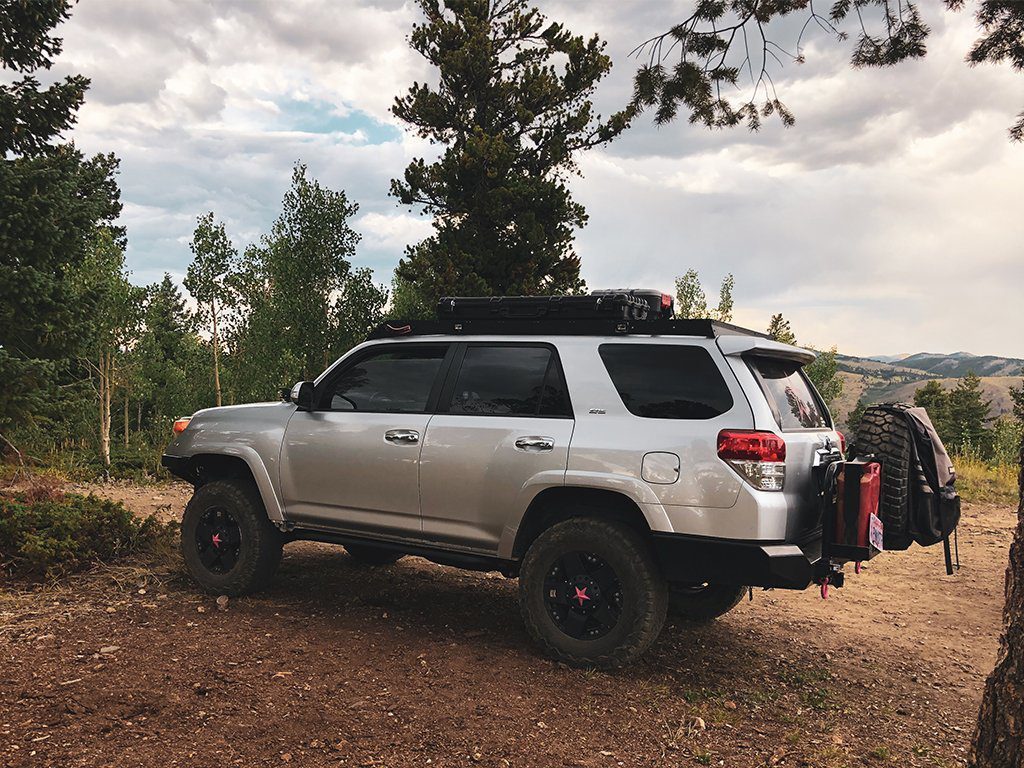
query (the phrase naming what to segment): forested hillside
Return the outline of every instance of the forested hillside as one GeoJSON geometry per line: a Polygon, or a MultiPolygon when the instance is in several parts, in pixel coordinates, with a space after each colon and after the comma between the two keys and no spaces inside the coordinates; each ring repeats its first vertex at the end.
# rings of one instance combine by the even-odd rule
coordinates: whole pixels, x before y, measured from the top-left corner
{"type": "Polygon", "coordinates": [[[837,399],[832,411],[844,422],[858,402],[913,401],[915,391],[929,381],[935,380],[946,390],[953,390],[960,378],[974,372],[980,379],[980,385],[984,398],[991,402],[991,413],[994,418],[1010,415],[1013,410],[1012,388],[1020,386],[1024,368],[1024,359],[993,356],[978,356],[963,352],[949,354],[921,353],[903,356],[889,363],[877,358],[862,358],[838,354],[836,358],[839,375],[844,383],[841,395],[837,399]]]}

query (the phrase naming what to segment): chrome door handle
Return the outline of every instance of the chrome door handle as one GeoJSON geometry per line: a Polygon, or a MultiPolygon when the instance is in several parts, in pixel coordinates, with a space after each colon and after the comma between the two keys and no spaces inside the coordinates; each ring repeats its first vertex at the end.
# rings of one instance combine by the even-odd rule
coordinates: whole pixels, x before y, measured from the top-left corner
{"type": "Polygon", "coordinates": [[[417,431],[408,429],[394,429],[386,431],[383,439],[394,444],[403,445],[416,444],[419,440],[419,434],[417,431]]]}
{"type": "Polygon", "coordinates": [[[535,436],[527,436],[519,438],[515,442],[515,446],[518,450],[530,452],[544,452],[553,450],[554,446],[554,439],[549,437],[535,436]]]}

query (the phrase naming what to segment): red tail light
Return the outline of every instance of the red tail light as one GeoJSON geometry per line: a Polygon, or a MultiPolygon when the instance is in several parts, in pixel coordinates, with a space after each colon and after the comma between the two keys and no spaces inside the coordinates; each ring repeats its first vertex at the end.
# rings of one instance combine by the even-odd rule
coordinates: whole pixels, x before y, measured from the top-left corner
{"type": "Polygon", "coordinates": [[[836,430],[839,437],[840,445],[840,451],[844,457],[846,455],[847,441],[846,437],[843,432],[836,430]]]}
{"type": "Polygon", "coordinates": [[[672,295],[663,293],[661,296],[661,309],[664,310],[669,308],[672,304],[672,295]]]}
{"type": "Polygon", "coordinates": [[[740,430],[724,430],[719,433],[717,444],[719,457],[727,461],[778,462],[784,462],[786,457],[786,446],[784,440],[774,433],[767,432],[740,430]]]}
{"type": "Polygon", "coordinates": [[[172,426],[173,432],[177,435],[182,433],[188,426],[192,417],[183,417],[175,420],[172,426]]]}
{"type": "Polygon", "coordinates": [[[783,491],[786,471],[786,445],[783,439],[774,433],[748,430],[724,430],[719,433],[717,442],[718,456],[725,461],[745,480],[756,489],[763,491],[783,491]]]}

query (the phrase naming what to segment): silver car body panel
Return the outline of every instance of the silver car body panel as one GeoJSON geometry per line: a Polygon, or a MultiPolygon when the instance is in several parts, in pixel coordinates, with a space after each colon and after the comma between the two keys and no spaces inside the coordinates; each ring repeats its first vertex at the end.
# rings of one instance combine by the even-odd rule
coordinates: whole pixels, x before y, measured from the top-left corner
{"type": "Polygon", "coordinates": [[[419,536],[421,528],[419,505],[419,461],[422,441],[431,416],[424,414],[384,413],[364,413],[348,411],[296,412],[287,428],[281,453],[281,495],[290,522],[342,527],[350,531],[380,531],[391,534],[419,536]],[[417,441],[388,442],[386,433],[399,430],[417,434],[417,441]]]}
{"type": "Polygon", "coordinates": [[[279,463],[282,443],[288,422],[295,410],[293,405],[281,402],[271,402],[213,408],[202,410],[194,414],[188,428],[174,439],[166,449],[166,453],[173,456],[189,457],[206,454],[238,457],[245,461],[255,480],[270,519],[276,522],[284,521],[284,508],[279,491],[279,463]]]}
{"type": "MultiPolygon", "coordinates": [[[[630,498],[639,507],[652,531],[755,541],[783,542],[797,530],[799,510],[807,508],[814,452],[823,442],[839,440],[832,429],[782,433],[743,355],[761,354],[808,362],[814,353],[756,337],[592,337],[560,336],[547,339],[558,351],[573,408],[574,419],[465,415],[331,412],[299,413],[292,404],[272,403],[209,409],[196,413],[189,427],[168,446],[167,454],[184,457],[207,453],[241,457],[251,470],[272,520],[325,530],[380,533],[382,538],[426,542],[455,551],[473,551],[510,559],[520,523],[538,493],[561,486],[609,490],[630,498]],[[719,368],[734,405],[723,415],[702,421],[635,417],[623,404],[597,351],[602,343],[697,345],[707,350],[719,368]],[[764,429],[782,434],[787,442],[787,479],[784,493],[757,491],[717,456],[717,435],[721,429],[764,429]],[[672,456],[678,459],[678,479],[668,483],[660,473],[650,482],[644,479],[644,457],[656,453],[660,466],[672,468],[672,456]],[[383,439],[388,430],[412,430],[419,436],[414,444],[394,444],[383,439]],[[538,449],[531,439],[551,440],[551,450],[538,449]],[[528,437],[526,450],[515,444],[528,437]]],[[[353,349],[317,378],[319,384],[333,369],[369,346],[416,343],[515,342],[514,336],[426,336],[367,342],[353,349]]],[[[523,337],[525,344],[543,339],[523,337]]]]}
{"type": "Polygon", "coordinates": [[[457,544],[496,553],[504,531],[510,527],[510,519],[519,519],[538,492],[563,485],[573,427],[573,419],[447,414],[437,414],[431,418],[420,464],[421,513],[424,537],[443,543],[457,544]]]}

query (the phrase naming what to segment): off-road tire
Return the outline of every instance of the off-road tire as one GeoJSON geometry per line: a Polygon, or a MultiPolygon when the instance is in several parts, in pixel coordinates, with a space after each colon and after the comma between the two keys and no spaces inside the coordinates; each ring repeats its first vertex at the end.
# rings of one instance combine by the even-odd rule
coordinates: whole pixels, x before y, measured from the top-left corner
{"type": "Polygon", "coordinates": [[[363,544],[346,544],[345,548],[352,559],[361,565],[374,566],[385,566],[394,564],[403,557],[403,553],[376,546],[363,544]]]}
{"type": "MultiPolygon", "coordinates": [[[[913,539],[908,531],[910,490],[911,434],[903,416],[887,409],[891,407],[871,406],[865,410],[856,435],[855,445],[858,456],[873,455],[882,464],[879,515],[883,525],[885,549],[901,550],[908,548],[913,539]]],[[[911,406],[896,404],[896,408],[905,410],[911,406]]]]}
{"type": "Polygon", "coordinates": [[[556,524],[544,531],[530,546],[522,560],[519,578],[519,589],[521,612],[528,632],[547,655],[573,666],[615,669],[633,662],[656,640],[665,622],[669,592],[647,545],[637,532],[625,524],[598,518],[576,517],[556,524]],[[614,570],[621,588],[622,608],[618,620],[608,633],[595,639],[577,639],[562,631],[549,613],[545,601],[545,579],[556,561],[568,552],[593,553],[614,570]]]}
{"type": "Polygon", "coordinates": [[[234,596],[249,594],[267,586],[276,571],[282,555],[283,537],[270,521],[258,492],[251,482],[238,479],[212,481],[197,488],[184,513],[181,529],[181,550],[188,570],[204,590],[212,594],[234,596]],[[196,530],[203,517],[210,509],[223,509],[229,512],[238,526],[240,540],[237,561],[231,569],[224,573],[214,573],[202,563],[196,539],[196,530]]]}
{"type": "Polygon", "coordinates": [[[739,604],[748,593],[748,587],[719,584],[706,584],[701,586],[669,585],[669,614],[684,620],[695,623],[707,623],[727,613],[739,604]]]}

